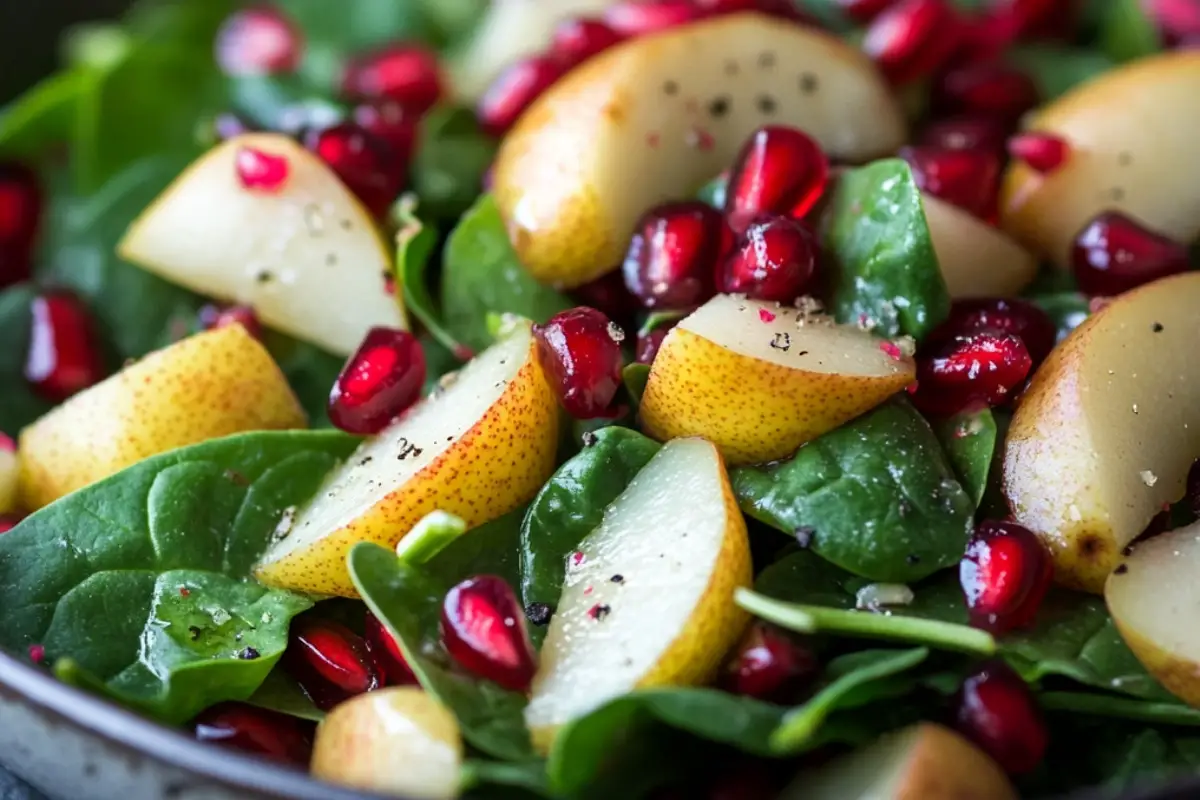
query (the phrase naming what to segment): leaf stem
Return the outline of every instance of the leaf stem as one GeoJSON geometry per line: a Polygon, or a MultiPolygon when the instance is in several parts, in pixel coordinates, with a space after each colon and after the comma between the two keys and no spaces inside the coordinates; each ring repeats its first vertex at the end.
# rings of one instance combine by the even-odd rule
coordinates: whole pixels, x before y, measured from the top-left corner
{"type": "Polygon", "coordinates": [[[465,521],[456,516],[440,510],[435,510],[421,519],[408,534],[404,536],[396,546],[396,553],[400,561],[415,567],[427,563],[465,532],[467,528],[465,521]]]}

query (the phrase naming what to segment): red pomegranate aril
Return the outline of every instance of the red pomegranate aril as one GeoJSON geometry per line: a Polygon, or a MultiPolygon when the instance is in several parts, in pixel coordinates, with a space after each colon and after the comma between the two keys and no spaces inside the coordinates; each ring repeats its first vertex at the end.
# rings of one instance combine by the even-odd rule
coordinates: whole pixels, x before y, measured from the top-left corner
{"type": "Polygon", "coordinates": [[[0,515],[0,534],[6,533],[13,529],[21,520],[21,518],[13,515],[0,515]]]}
{"type": "Polygon", "coordinates": [[[415,684],[417,681],[398,643],[393,635],[373,613],[366,611],[364,637],[368,650],[375,659],[380,672],[386,680],[387,685],[404,685],[415,684]]]}
{"type": "Polygon", "coordinates": [[[729,692],[762,700],[786,701],[788,695],[816,676],[818,668],[817,660],[811,651],[795,642],[785,633],[764,623],[755,623],[747,632],[727,664],[721,678],[721,686],[729,692]]]}
{"type": "Polygon", "coordinates": [[[422,46],[410,44],[395,44],[351,60],[343,74],[342,91],[346,96],[360,100],[391,100],[418,116],[432,108],[443,96],[442,76],[436,54],[422,46]]]}
{"type": "Polygon", "coordinates": [[[697,6],[690,0],[628,0],[609,7],[604,14],[604,21],[615,31],[623,37],[633,37],[665,30],[698,19],[701,15],[697,6]]]}
{"type": "Polygon", "coordinates": [[[1142,7],[1161,30],[1168,41],[1173,44],[1192,41],[1200,36],[1200,5],[1193,0],[1144,0],[1142,7]]]}
{"type": "Polygon", "coordinates": [[[271,758],[277,761],[307,768],[311,754],[314,727],[313,723],[280,713],[237,703],[224,703],[202,712],[191,724],[196,740],[271,758]]]}
{"type": "Polygon", "coordinates": [[[816,24],[813,19],[791,0],[694,0],[694,5],[700,10],[700,16],[714,16],[730,14],[746,11],[754,11],[781,19],[808,25],[816,24]]]}
{"type": "Polygon", "coordinates": [[[753,217],[763,212],[802,218],[820,199],[828,182],[829,163],[819,144],[799,129],[777,126],[759,128],[744,144],[731,170],[726,188],[724,210],[728,221],[735,232],[741,232],[753,217]]]}
{"type": "Polygon", "coordinates": [[[556,27],[553,34],[551,46],[551,53],[565,64],[576,65],[622,41],[624,37],[601,20],[587,17],[563,20],[556,27]]]}
{"type": "Polygon", "coordinates": [[[352,113],[353,119],[356,124],[389,146],[401,170],[402,180],[406,177],[407,167],[416,149],[419,117],[405,109],[396,102],[386,101],[361,104],[355,107],[352,113]]]}
{"type": "Polygon", "coordinates": [[[960,563],[959,577],[972,625],[997,635],[1032,623],[1052,581],[1053,573],[1052,561],[1047,551],[1035,534],[1017,523],[985,520],[977,526],[960,563]]]}
{"type": "Polygon", "coordinates": [[[448,652],[464,669],[512,691],[524,691],[528,689],[537,667],[536,657],[526,629],[524,612],[512,590],[501,577],[484,575],[465,580],[453,587],[444,598],[441,616],[441,627],[443,642],[448,652]]]}
{"type": "Polygon", "coordinates": [[[564,409],[576,419],[590,419],[603,416],[608,412],[621,382],[622,356],[620,345],[623,335],[610,319],[598,310],[582,306],[559,313],[545,323],[534,327],[539,359],[564,409]]]}
{"type": "Polygon", "coordinates": [[[1131,218],[1117,211],[1105,211],[1089,221],[1074,239],[1072,251],[1072,265],[1080,290],[1089,295],[1111,297],[1166,276],[1185,271],[1189,268],[1189,255],[1186,247],[1143,226],[1131,218]]]}
{"type": "Polygon", "coordinates": [[[1035,366],[1041,363],[1055,346],[1058,332],[1053,321],[1045,311],[1030,301],[1018,298],[975,298],[955,301],[948,318],[928,337],[931,343],[949,338],[989,330],[1015,335],[1022,340],[1035,366]]]}
{"type": "Polygon", "coordinates": [[[387,143],[355,123],[343,123],[308,135],[307,146],[315,153],[335,172],[342,181],[363,203],[375,217],[383,217],[403,187],[406,180],[405,165],[387,143]]]}
{"type": "Polygon", "coordinates": [[[945,64],[958,48],[963,28],[956,12],[943,0],[901,0],[880,13],[867,29],[861,47],[876,63],[887,78],[894,84],[905,84],[932,74],[945,64]]]}
{"type": "Polygon", "coordinates": [[[294,70],[301,60],[304,41],[299,30],[277,9],[263,6],[243,9],[232,14],[223,22],[215,38],[215,56],[218,64],[227,75],[256,75],[288,73],[294,70]]]}
{"type": "Polygon", "coordinates": [[[632,322],[634,317],[641,308],[641,303],[627,290],[621,270],[615,270],[599,278],[577,287],[573,292],[573,297],[582,305],[597,309],[623,327],[632,322]]]}
{"type": "Polygon", "coordinates": [[[199,313],[199,320],[203,329],[210,330],[234,324],[240,324],[249,333],[257,339],[262,339],[263,331],[261,324],[251,306],[244,305],[224,306],[210,305],[203,306],[199,313]]]}
{"type": "Polygon", "coordinates": [[[1035,699],[1023,679],[1002,661],[988,661],[965,679],[954,701],[956,728],[995,760],[1002,769],[1015,775],[1028,773],[1042,761],[1048,742],[1047,731],[1035,699]]]}
{"type": "Polygon", "coordinates": [[[626,288],[647,308],[676,309],[699,305],[714,294],[714,271],[731,238],[729,230],[720,213],[707,204],[695,200],[661,205],[646,212],[637,224],[623,263],[623,271],[626,288]]]}
{"type": "Polygon", "coordinates": [[[935,89],[933,103],[940,111],[950,113],[974,113],[1014,123],[1026,112],[1037,105],[1040,100],[1037,86],[1026,73],[1005,64],[993,62],[967,65],[948,70],[940,76],[935,89]]]}
{"type": "Polygon", "coordinates": [[[995,119],[979,116],[961,115],[933,121],[926,125],[917,137],[915,143],[919,145],[948,150],[981,150],[1001,154],[1005,149],[1009,129],[1007,125],[995,119]]]}
{"type": "Polygon", "coordinates": [[[285,156],[271,154],[257,148],[241,146],[235,155],[235,170],[241,184],[248,190],[274,193],[279,191],[288,178],[290,170],[288,161],[285,156]]]}
{"type": "Polygon", "coordinates": [[[1046,174],[1053,172],[1063,165],[1070,155],[1070,145],[1062,138],[1053,134],[1039,133],[1017,134],[1008,140],[1007,149],[1011,157],[1022,162],[1039,173],[1046,174]]]}
{"type": "Polygon", "coordinates": [[[894,4],[896,0],[836,0],[835,5],[852,21],[862,25],[868,24],[894,4]]]}
{"type": "Polygon", "coordinates": [[[806,293],[812,285],[817,272],[819,245],[815,236],[803,222],[785,217],[763,215],[751,222],[723,263],[718,280],[720,292],[744,294],[751,299],[789,303],[806,293]]]}
{"type": "Polygon", "coordinates": [[[954,150],[923,146],[905,146],[897,154],[909,164],[918,187],[929,194],[959,207],[981,219],[988,220],[994,216],[997,199],[1001,160],[996,154],[980,150],[954,150]]]}
{"type": "MultiPolygon", "coordinates": [[[[0,163],[0,247],[28,253],[35,243],[39,230],[43,206],[43,197],[38,176],[33,170],[21,163],[9,161],[0,163]]],[[[4,274],[0,272],[0,286],[5,283],[4,274]]]]}
{"type": "Polygon", "coordinates": [[[347,361],[332,388],[328,405],[328,414],[334,425],[347,432],[366,435],[378,433],[392,420],[419,400],[426,374],[425,358],[419,342],[410,332],[376,326],[370,330],[357,350],[347,361]]]}
{"type": "Polygon", "coordinates": [[[992,0],[984,17],[990,27],[996,30],[996,37],[1001,38],[1008,44],[1018,39],[1033,36],[1057,36],[1063,38],[1069,37],[1077,19],[1072,3],[1065,3],[1061,0],[992,0]]]}
{"type": "Polygon", "coordinates": [[[948,416],[976,406],[995,406],[1004,403],[1013,391],[1019,388],[1032,369],[1032,360],[1022,340],[1018,336],[991,331],[983,331],[932,344],[931,351],[918,356],[917,374],[918,388],[913,397],[913,402],[922,412],[937,416],[948,416]]]}
{"type": "Polygon", "coordinates": [[[484,93],[476,108],[476,114],[482,128],[489,134],[499,137],[508,131],[526,109],[548,88],[564,74],[567,67],[554,56],[535,56],[517,61],[505,68],[484,93]]]}
{"type": "Polygon", "coordinates": [[[293,623],[289,638],[289,644],[282,661],[286,670],[301,686],[319,708],[327,710],[351,697],[380,688],[383,684],[382,674],[364,639],[349,629],[335,622],[314,618],[302,618],[293,623]]]}
{"type": "Polygon", "coordinates": [[[652,364],[667,334],[677,325],[681,317],[667,322],[660,323],[650,330],[640,330],[637,337],[635,351],[636,355],[635,359],[636,363],[645,364],[652,364]]]}
{"type": "Polygon", "coordinates": [[[104,376],[104,367],[94,332],[95,328],[89,312],[78,297],[66,291],[48,291],[34,298],[31,304],[31,334],[24,374],[34,391],[44,398],[53,402],[61,402],[76,393],[99,382],[104,376]]]}

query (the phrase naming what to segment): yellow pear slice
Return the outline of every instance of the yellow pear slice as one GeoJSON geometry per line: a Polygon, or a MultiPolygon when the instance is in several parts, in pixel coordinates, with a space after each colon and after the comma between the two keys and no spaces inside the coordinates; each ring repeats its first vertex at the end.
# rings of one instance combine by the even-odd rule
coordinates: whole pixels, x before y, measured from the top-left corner
{"type": "Polygon", "coordinates": [[[366,540],[393,547],[425,516],[437,509],[458,516],[473,528],[527,503],[554,471],[560,407],[538,363],[535,344],[529,325],[524,325],[468,363],[448,386],[417,405],[377,435],[366,440],[343,466],[334,471],[309,505],[299,510],[284,536],[269,549],[256,570],[256,577],[265,584],[318,594],[357,597],[346,567],[346,554],[355,543],[366,540]]]}
{"type": "Polygon", "coordinates": [[[120,256],[170,281],[219,300],[251,305],[264,324],[342,356],[354,352],[369,327],[406,328],[402,303],[384,290],[384,278],[392,270],[390,251],[371,216],[326,165],[289,136],[255,133],[235,137],[215,147],[195,162],[135,220],[119,245],[120,256]],[[288,177],[277,191],[249,189],[241,184],[234,162],[244,147],[287,159],[288,177]]]}
{"type": "Polygon", "coordinates": [[[954,299],[1015,296],[1034,278],[1038,266],[1036,258],[1005,233],[960,208],[928,194],[922,194],[925,216],[942,274],[950,294],[954,299]]]}
{"type": "Polygon", "coordinates": [[[678,324],[666,337],[653,363],[639,411],[647,434],[660,439],[697,435],[713,441],[731,464],[759,463],[789,456],[802,444],[870,410],[913,382],[915,373],[914,361],[867,332],[777,304],[718,295],[678,324]]]}
{"type": "Polygon", "coordinates": [[[0,516],[15,513],[18,507],[20,466],[17,452],[8,446],[9,442],[5,436],[0,433],[0,516]]]}
{"type": "Polygon", "coordinates": [[[1014,160],[1004,179],[1000,202],[1002,227],[1039,254],[1068,269],[1072,240],[1088,221],[1103,210],[1117,210],[1184,244],[1200,236],[1200,186],[1191,167],[1200,157],[1200,140],[1195,133],[1200,123],[1200,52],[1180,50],[1141,59],[1104,73],[1058,99],[1028,120],[1027,129],[1063,136],[1072,150],[1065,165],[1045,176],[1014,160]]]}
{"type": "Polygon", "coordinates": [[[1067,586],[1099,593],[1125,546],[1139,535],[1162,507],[1183,497],[1187,473],[1200,448],[1200,377],[1193,360],[1200,335],[1200,273],[1189,273],[1160,280],[1118,297],[1068,335],[1037,372],[1015,412],[1005,446],[1003,476],[1004,489],[1015,519],[1039,535],[1055,557],[1055,579],[1067,586]]]}
{"type": "Polygon", "coordinates": [[[150,456],[184,446],[247,431],[306,427],[306,416],[281,371],[265,348],[238,324],[192,335],[162,350],[154,352],[112,376],[74,396],[24,429],[20,435],[21,491],[22,504],[32,511],[150,456]]]}
{"type": "Polygon", "coordinates": [[[540,281],[566,287],[576,286],[611,270],[623,257],[637,218],[655,204],[687,196],[731,164],[749,134],[765,124],[789,125],[807,130],[835,159],[854,162],[891,152],[905,140],[905,118],[886,84],[868,59],[855,48],[826,33],[751,11],[697,22],[624,43],[584,63],[541,95],[505,139],[496,162],[494,192],[520,259],[540,281]]]}
{"type": "Polygon", "coordinates": [[[570,560],[565,585],[541,652],[541,661],[525,716],[537,746],[546,751],[560,726],[633,689],[667,685],[697,685],[712,678],[727,650],[736,642],[748,618],[732,601],[737,588],[751,585],[752,576],[747,530],[732,494],[721,456],[709,442],[693,438],[668,442],[606,510],[601,525],[585,538],[570,560]]]}
{"type": "Polygon", "coordinates": [[[355,788],[420,800],[450,800],[458,796],[464,747],[457,723],[452,714],[433,698],[416,686],[391,687],[357,696],[335,707],[319,726],[313,748],[311,773],[319,779],[355,788]]]}

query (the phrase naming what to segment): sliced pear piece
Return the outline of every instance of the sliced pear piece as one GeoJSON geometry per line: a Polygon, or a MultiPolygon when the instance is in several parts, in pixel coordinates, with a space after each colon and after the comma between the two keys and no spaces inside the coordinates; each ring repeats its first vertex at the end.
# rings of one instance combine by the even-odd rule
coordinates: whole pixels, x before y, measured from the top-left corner
{"type": "Polygon", "coordinates": [[[1200,184],[1189,167],[1200,159],[1200,138],[1194,134],[1200,124],[1200,51],[1178,50],[1137,60],[1106,72],[1071,91],[1033,116],[1027,123],[1028,130],[1058,135],[1067,141],[1071,153],[1065,164],[1046,176],[1014,159],[1005,176],[1000,197],[1001,226],[1036,252],[1065,269],[1070,267],[1071,242],[1089,220],[1105,209],[1121,211],[1154,230],[1185,244],[1200,236],[1200,184]]]}
{"type": "Polygon", "coordinates": [[[458,516],[473,528],[517,508],[533,497],[554,470],[559,427],[559,406],[538,362],[535,341],[527,323],[468,363],[448,386],[418,404],[376,436],[367,439],[343,466],[333,472],[312,502],[298,512],[286,534],[267,551],[255,573],[264,584],[318,594],[357,597],[346,566],[346,554],[355,543],[368,540],[392,548],[424,517],[437,509],[458,516]]]}
{"type": "Polygon", "coordinates": [[[712,678],[728,649],[736,642],[749,618],[733,601],[735,591],[752,583],[752,571],[746,526],[735,502],[721,458],[713,444],[693,437],[666,443],[606,511],[601,525],[586,537],[570,559],[565,585],[541,652],[541,661],[525,716],[536,745],[545,752],[561,726],[632,689],[668,685],[698,685],[712,678]]]}
{"type": "Polygon", "coordinates": [[[314,744],[311,766],[311,773],[319,779],[359,789],[418,800],[449,800],[458,796],[464,747],[458,725],[453,715],[432,697],[416,686],[391,687],[357,696],[335,707],[320,724],[314,744]]]}
{"type": "Polygon", "coordinates": [[[197,160],[135,220],[118,246],[120,256],[172,282],[216,299],[251,305],[264,324],[343,356],[353,352],[371,326],[406,327],[402,303],[385,291],[385,278],[392,270],[390,251],[369,213],[321,160],[288,136],[256,133],[235,137],[219,145],[197,160]],[[279,190],[250,189],[241,184],[235,163],[245,147],[287,160],[288,175],[279,190]]]}
{"type": "Polygon", "coordinates": [[[1200,273],[1189,273],[1160,280],[1118,297],[1071,332],[1040,367],[1015,412],[1004,448],[1003,486],[1015,519],[1039,535],[1054,556],[1056,581],[1071,587],[1099,593],[1125,546],[1136,538],[1163,507],[1183,496],[1188,472],[1200,448],[1200,373],[1194,367],[1194,352],[1200,337],[1200,273]]]}
{"type": "Polygon", "coordinates": [[[150,456],[184,446],[242,432],[306,427],[306,416],[281,371],[265,348],[240,325],[230,325],[191,336],[132,364],[116,374],[74,396],[24,429],[20,434],[21,504],[32,511],[150,456]]]}
{"type": "Polygon", "coordinates": [[[960,735],[940,725],[925,722],[886,736],[874,744],[822,767],[813,773],[804,773],[780,795],[783,800],[1018,800],[1018,796],[1005,774],[992,759],[960,735]]]}
{"type": "Polygon", "coordinates": [[[923,194],[922,199],[926,220],[946,287],[953,298],[1009,297],[1018,294],[1035,276],[1038,265],[1035,257],[1003,232],[964,210],[928,194],[923,194]]]}
{"type": "Polygon", "coordinates": [[[19,495],[19,480],[20,468],[18,455],[12,442],[6,435],[0,433],[0,516],[11,514],[17,511],[19,495]]]}
{"type": "Polygon", "coordinates": [[[914,361],[867,332],[777,304],[718,295],[678,324],[665,338],[651,369],[639,413],[647,434],[660,439],[697,435],[713,441],[731,464],[759,463],[789,456],[802,444],[875,407],[914,381],[914,361]]]}
{"type": "Polygon", "coordinates": [[[905,118],[890,90],[869,59],[853,47],[822,31],[753,12],[744,12],[697,22],[623,43],[584,63],[541,95],[505,139],[496,162],[494,192],[521,261],[542,282],[573,288],[610,270],[621,261],[638,217],[654,204],[686,196],[731,164],[747,137],[763,124],[788,125],[805,129],[836,160],[856,162],[893,151],[905,139],[905,118]]]}

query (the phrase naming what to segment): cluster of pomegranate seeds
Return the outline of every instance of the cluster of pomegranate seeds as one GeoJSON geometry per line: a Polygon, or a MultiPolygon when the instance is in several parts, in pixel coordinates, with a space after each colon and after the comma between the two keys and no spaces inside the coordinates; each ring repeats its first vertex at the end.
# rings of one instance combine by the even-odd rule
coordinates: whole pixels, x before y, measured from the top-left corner
{"type": "Polygon", "coordinates": [[[932,101],[937,112],[950,114],[967,113],[1015,124],[1023,114],[1038,105],[1040,97],[1037,87],[1028,74],[1014,67],[996,62],[985,62],[952,68],[941,74],[934,87],[932,101]]]}
{"type": "Polygon", "coordinates": [[[539,361],[565,410],[577,419],[591,419],[604,416],[608,413],[621,381],[622,357],[620,345],[624,335],[607,316],[593,308],[582,306],[559,313],[545,323],[534,327],[534,334],[537,342],[539,361]]]}
{"type": "Polygon", "coordinates": [[[288,764],[307,768],[311,756],[314,728],[313,723],[283,714],[238,703],[225,703],[208,709],[193,720],[191,727],[197,740],[216,744],[233,749],[259,755],[288,764]]]}
{"type": "Polygon", "coordinates": [[[637,36],[661,31],[696,20],[702,15],[699,7],[690,0],[627,0],[611,6],[604,12],[604,21],[614,30],[624,37],[637,36]]]}
{"type": "Polygon", "coordinates": [[[955,53],[961,42],[964,26],[956,11],[944,0],[900,0],[878,14],[867,28],[862,45],[864,51],[872,58],[883,73],[893,84],[902,85],[929,76],[941,68],[955,53]]]}
{"type": "Polygon", "coordinates": [[[990,330],[986,330],[957,336],[932,344],[917,360],[917,389],[913,395],[913,402],[922,412],[936,416],[947,416],[978,406],[996,406],[1005,402],[1013,391],[1021,385],[1032,369],[1033,362],[1023,341],[1017,336],[990,330]]]}
{"type": "Polygon", "coordinates": [[[917,145],[949,150],[980,150],[998,154],[1004,151],[1009,127],[999,120],[980,115],[956,115],[931,122],[924,127],[916,140],[917,145]]]}
{"type": "Polygon", "coordinates": [[[1185,271],[1189,268],[1189,251],[1181,244],[1149,229],[1117,211],[1104,211],[1089,221],[1074,239],[1071,256],[1074,273],[1081,291],[1092,296],[1113,296],[1166,276],[1185,271]]]}
{"type": "Polygon", "coordinates": [[[232,14],[224,21],[215,38],[215,55],[217,63],[225,73],[232,76],[245,75],[267,75],[293,72],[299,64],[303,53],[303,38],[300,32],[285,15],[276,8],[263,6],[243,9],[232,14]]]}
{"type": "Polygon", "coordinates": [[[245,305],[221,306],[210,304],[201,308],[198,316],[201,327],[205,330],[211,330],[234,324],[241,325],[249,333],[256,338],[261,340],[263,335],[263,328],[252,307],[245,305]]]}
{"type": "Polygon", "coordinates": [[[1048,742],[1048,735],[1040,711],[1032,694],[1021,677],[1003,662],[989,661],[965,679],[955,699],[955,727],[995,760],[1003,770],[1016,775],[1028,773],[1042,761],[1048,742]]]}
{"type": "Polygon", "coordinates": [[[306,145],[326,163],[375,216],[380,217],[386,213],[407,180],[407,165],[388,144],[356,123],[344,122],[337,125],[312,132],[307,137],[306,145]]]}
{"type": "Polygon", "coordinates": [[[1042,309],[1030,301],[1019,298],[976,298],[955,300],[948,317],[928,338],[932,342],[983,331],[991,331],[1015,335],[1022,340],[1035,366],[1041,363],[1049,354],[1056,342],[1057,332],[1054,322],[1042,309]]]}
{"type": "Polygon", "coordinates": [[[751,222],[723,263],[718,280],[718,288],[724,293],[741,293],[752,299],[785,303],[791,303],[809,290],[817,273],[819,246],[816,236],[803,222],[783,216],[761,215],[751,222]]]}
{"type": "Polygon", "coordinates": [[[1053,568],[1050,556],[1035,534],[1017,523],[985,520],[977,526],[969,542],[959,568],[959,577],[972,625],[996,634],[1027,626],[1032,622],[1052,581],[1053,568]]]}
{"type": "Polygon", "coordinates": [[[804,132],[794,128],[767,126],[756,131],[744,144],[730,172],[726,190],[724,212],[733,231],[741,233],[753,218],[764,211],[801,219],[819,201],[826,187],[829,174],[829,163],[819,144],[804,132]]]}
{"type": "Polygon", "coordinates": [[[490,574],[467,579],[454,586],[444,598],[441,615],[441,627],[443,642],[449,654],[465,669],[512,691],[528,690],[537,666],[536,655],[526,629],[524,612],[512,590],[502,578],[490,574]]]}
{"type": "Polygon", "coordinates": [[[403,176],[416,148],[420,116],[409,111],[394,101],[385,100],[359,104],[352,110],[352,117],[355,124],[390,147],[403,176]]]}
{"type": "Polygon", "coordinates": [[[598,310],[623,327],[628,323],[632,323],[637,313],[642,307],[641,302],[630,293],[625,284],[623,273],[618,269],[576,288],[573,292],[573,297],[581,304],[598,310]]]}
{"type": "Polygon", "coordinates": [[[293,623],[289,638],[289,644],[282,661],[286,670],[301,686],[317,706],[323,710],[328,710],[351,697],[380,688],[383,684],[383,676],[364,639],[345,627],[331,621],[314,618],[303,618],[293,623]]]}
{"type": "Polygon", "coordinates": [[[996,154],[982,150],[944,149],[927,146],[904,146],[897,153],[912,169],[915,182],[921,190],[957,206],[982,219],[991,219],[995,214],[997,192],[1001,166],[1000,159],[996,154]]]}
{"type": "Polygon", "coordinates": [[[1060,168],[1067,160],[1070,154],[1070,147],[1066,140],[1053,134],[1035,132],[1015,135],[1007,141],[1007,151],[1012,158],[1022,162],[1039,173],[1048,174],[1060,168]]]}
{"type": "Polygon", "coordinates": [[[697,201],[686,201],[658,206],[646,212],[637,224],[623,263],[623,273],[627,290],[648,309],[678,309],[699,305],[714,294],[714,271],[730,237],[729,231],[720,213],[707,204],[697,201]]]}
{"type": "Polygon", "coordinates": [[[415,676],[408,664],[398,643],[393,635],[373,613],[367,610],[364,627],[364,638],[368,649],[375,660],[379,671],[388,685],[411,685],[417,682],[415,676]]]}
{"type": "Polygon", "coordinates": [[[516,61],[504,69],[483,94],[476,108],[476,115],[483,130],[498,138],[508,131],[524,111],[547,89],[564,74],[568,67],[554,55],[536,55],[516,61]]]}
{"type": "Polygon", "coordinates": [[[358,434],[377,434],[393,419],[418,401],[425,381],[426,369],[424,354],[416,337],[407,331],[377,327],[370,330],[357,350],[347,361],[332,388],[328,405],[328,414],[334,425],[347,432],[358,434]]]}
{"type": "Polygon", "coordinates": [[[105,374],[103,362],[94,333],[95,329],[90,313],[79,297],[66,291],[47,291],[34,298],[31,304],[31,335],[24,373],[27,380],[36,393],[52,402],[62,402],[72,395],[101,381],[105,374]]]}
{"type": "Polygon", "coordinates": [[[729,692],[762,700],[782,702],[791,699],[787,696],[815,678],[819,668],[815,655],[779,629],[757,621],[749,629],[727,664],[721,678],[721,685],[729,692]]]}
{"type": "Polygon", "coordinates": [[[561,62],[567,64],[578,64],[619,43],[624,37],[602,20],[585,17],[564,20],[557,25],[553,33],[550,52],[561,62]]]}
{"type": "Polygon", "coordinates": [[[17,162],[0,162],[0,289],[28,279],[31,273],[33,252],[40,226],[43,202],[42,193],[36,172],[17,162]]]}
{"type": "Polygon", "coordinates": [[[279,191],[288,178],[290,170],[289,163],[284,156],[271,154],[257,148],[244,146],[239,148],[235,156],[234,167],[240,183],[248,190],[274,193],[279,191]]]}
{"type": "Polygon", "coordinates": [[[389,100],[418,115],[425,113],[441,99],[444,93],[443,81],[436,54],[421,45],[407,44],[394,44],[351,60],[346,67],[342,81],[342,93],[349,98],[359,100],[389,100]]]}

